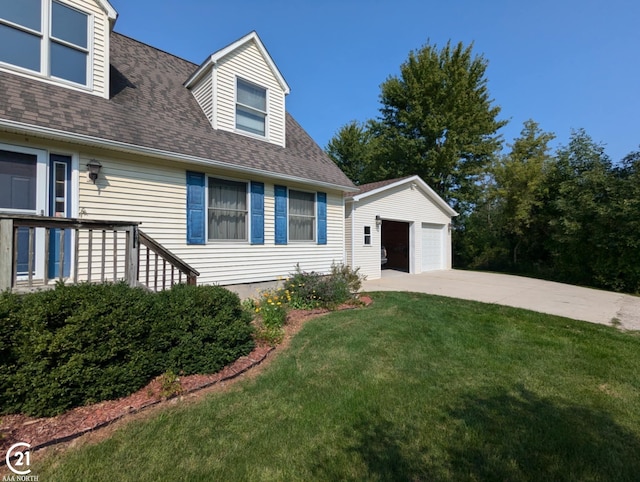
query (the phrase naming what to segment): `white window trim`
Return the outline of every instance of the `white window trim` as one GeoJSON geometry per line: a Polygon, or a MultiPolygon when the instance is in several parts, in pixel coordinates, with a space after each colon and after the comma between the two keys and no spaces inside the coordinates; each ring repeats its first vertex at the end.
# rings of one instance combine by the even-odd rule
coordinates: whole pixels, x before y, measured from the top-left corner
{"type": "Polygon", "coordinates": [[[236,246],[240,244],[249,245],[251,242],[251,190],[251,181],[246,179],[241,179],[224,176],[213,175],[205,174],[205,197],[206,205],[205,228],[205,240],[206,244],[225,245],[231,245],[236,246]],[[246,224],[246,239],[242,240],[217,240],[209,238],[209,179],[217,179],[242,183],[245,183],[246,187],[246,201],[247,205],[246,224]]]}
{"type": "Polygon", "coordinates": [[[303,189],[287,188],[287,244],[313,244],[317,243],[318,227],[318,207],[317,192],[303,189]],[[314,198],[313,235],[313,240],[291,240],[290,237],[291,231],[289,222],[291,217],[290,200],[291,199],[290,195],[291,191],[303,192],[313,194],[314,198]]]}
{"type": "Polygon", "coordinates": [[[79,47],[52,36],[51,34],[52,28],[52,0],[41,0],[42,31],[35,31],[29,28],[14,23],[4,19],[0,19],[0,23],[40,37],[40,71],[35,71],[12,64],[0,61],[0,70],[17,74],[26,77],[33,78],[57,85],[62,84],[73,89],[83,91],[93,91],[94,35],[94,15],[90,12],[81,9],[63,0],[55,0],[60,4],[87,15],[87,46],[86,50],[87,60],[86,84],[81,84],[51,75],[50,70],[50,43],[51,41],[85,52],[84,48],[79,49],[79,47]]]}
{"type": "Polygon", "coordinates": [[[67,170],[71,168],[66,162],[53,161],[53,171],[52,175],[54,179],[54,192],[52,193],[53,201],[53,205],[49,208],[54,212],[53,216],[57,216],[57,209],[58,198],[55,191],[57,186],[56,185],[58,181],[56,177],[57,166],[59,165],[63,166],[64,170],[63,189],[63,195],[61,201],[63,204],[62,217],[66,217],[69,206],[70,201],[67,194],[69,186],[67,178],[70,177],[70,172],[67,170]]]}
{"type": "Polygon", "coordinates": [[[365,247],[369,247],[373,246],[373,232],[370,225],[363,225],[363,246],[365,247]],[[369,238],[369,242],[367,245],[366,240],[367,235],[369,238]],[[366,228],[369,228],[369,234],[366,233],[366,228]]]}
{"type": "Polygon", "coordinates": [[[234,123],[233,125],[235,133],[261,140],[265,140],[269,141],[270,138],[269,133],[269,117],[270,119],[269,108],[270,104],[269,99],[270,95],[269,88],[240,76],[235,75],[234,78],[234,123]],[[261,113],[265,115],[265,132],[264,136],[243,130],[237,127],[237,108],[238,104],[253,111],[261,113]],[[265,90],[265,101],[266,109],[264,112],[247,105],[238,102],[238,80],[240,80],[256,87],[265,90]]]}

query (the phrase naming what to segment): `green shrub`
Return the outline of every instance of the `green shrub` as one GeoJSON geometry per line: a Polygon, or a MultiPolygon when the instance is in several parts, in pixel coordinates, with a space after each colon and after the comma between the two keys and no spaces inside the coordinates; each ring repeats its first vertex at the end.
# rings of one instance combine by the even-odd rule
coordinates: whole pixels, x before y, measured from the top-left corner
{"type": "Polygon", "coordinates": [[[21,321],[20,338],[14,342],[19,361],[12,378],[12,387],[2,405],[4,412],[21,411],[31,415],[52,415],[76,406],[121,396],[135,391],[157,374],[148,361],[149,348],[146,342],[149,331],[148,313],[152,299],[149,294],[140,289],[132,289],[122,283],[110,285],[83,284],[74,286],[59,285],[53,290],[24,295],[19,311],[15,315],[21,321]]]}
{"type": "Polygon", "coordinates": [[[287,311],[286,311],[287,295],[281,290],[268,290],[261,293],[261,298],[254,302],[255,311],[259,316],[266,327],[280,328],[285,324],[287,311]]]}
{"type": "Polygon", "coordinates": [[[152,332],[152,344],[166,355],[165,363],[162,367],[162,372],[169,370],[185,374],[204,373],[212,373],[251,351],[254,345],[252,337],[251,317],[243,310],[238,296],[225,288],[217,286],[199,286],[177,285],[170,290],[158,293],[157,311],[152,332]]]}
{"type": "Polygon", "coordinates": [[[157,375],[172,370],[176,373],[212,373],[250,351],[253,345],[250,317],[242,312],[238,296],[221,287],[200,287],[179,285],[166,292],[156,294],[119,284],[102,284],[58,285],[55,289],[18,296],[7,293],[0,294],[0,413],[24,413],[37,416],[49,416],[77,406],[128,395],[142,387],[157,375]]]}
{"type": "Polygon", "coordinates": [[[159,380],[160,384],[160,396],[163,398],[170,398],[183,393],[183,389],[179,378],[173,371],[169,370],[161,375],[159,380]]]}
{"type": "Polygon", "coordinates": [[[362,286],[362,282],[366,279],[366,276],[359,274],[360,268],[354,269],[348,265],[340,263],[339,264],[333,263],[331,269],[330,277],[336,280],[341,280],[347,287],[350,295],[354,295],[359,292],[362,286]]]}
{"type": "Polygon", "coordinates": [[[284,284],[284,291],[290,295],[292,307],[300,309],[308,309],[320,307],[332,308],[351,299],[361,286],[362,278],[358,273],[358,269],[352,270],[349,266],[332,264],[331,274],[325,276],[315,272],[303,272],[297,264],[295,271],[284,284]]]}
{"type": "Polygon", "coordinates": [[[21,299],[18,295],[5,291],[0,294],[0,407],[5,407],[9,401],[14,399],[14,395],[13,376],[18,365],[19,355],[19,351],[17,347],[21,338],[21,325],[16,314],[19,310],[21,305],[21,299]]]}
{"type": "Polygon", "coordinates": [[[283,327],[286,321],[287,311],[287,304],[290,300],[290,296],[282,289],[271,290],[262,291],[259,300],[252,300],[251,305],[256,321],[257,332],[256,333],[256,339],[272,346],[279,344],[284,339],[284,331],[283,327]]]}

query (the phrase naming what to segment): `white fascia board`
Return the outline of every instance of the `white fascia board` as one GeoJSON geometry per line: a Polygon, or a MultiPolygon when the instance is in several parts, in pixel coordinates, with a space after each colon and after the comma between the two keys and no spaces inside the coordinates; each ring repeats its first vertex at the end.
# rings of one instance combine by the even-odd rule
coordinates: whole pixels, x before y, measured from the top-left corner
{"type": "Polygon", "coordinates": [[[240,39],[223,48],[212,54],[184,84],[186,88],[190,88],[199,80],[209,67],[216,64],[225,57],[247,43],[253,41],[257,47],[267,64],[278,81],[285,95],[290,94],[290,88],[256,32],[252,31],[240,39]]]}
{"type": "Polygon", "coordinates": [[[213,57],[212,56],[207,59],[201,65],[191,76],[187,81],[183,84],[185,88],[189,89],[195,85],[208,71],[210,67],[214,65],[213,57]]]}
{"type": "Polygon", "coordinates": [[[107,14],[108,17],[111,22],[115,22],[118,16],[117,12],[109,2],[110,1],[104,0],[97,0],[97,2],[100,6],[107,14]]]}
{"type": "Polygon", "coordinates": [[[343,192],[350,192],[354,190],[353,186],[340,185],[321,181],[317,181],[290,175],[281,174],[270,171],[231,164],[211,159],[203,158],[144,146],[140,146],[132,144],[80,134],[67,132],[54,129],[26,124],[8,120],[0,119],[0,131],[4,130],[9,133],[33,135],[42,138],[85,145],[93,147],[103,148],[166,160],[209,167],[214,167],[236,171],[240,173],[265,177],[277,180],[303,184],[316,188],[320,187],[343,192]]]}
{"type": "Polygon", "coordinates": [[[368,197],[405,184],[414,183],[418,185],[429,197],[449,215],[452,217],[458,216],[458,213],[449,206],[427,183],[415,174],[414,176],[399,180],[397,182],[360,194],[356,195],[351,198],[355,201],[359,201],[368,197]]]}

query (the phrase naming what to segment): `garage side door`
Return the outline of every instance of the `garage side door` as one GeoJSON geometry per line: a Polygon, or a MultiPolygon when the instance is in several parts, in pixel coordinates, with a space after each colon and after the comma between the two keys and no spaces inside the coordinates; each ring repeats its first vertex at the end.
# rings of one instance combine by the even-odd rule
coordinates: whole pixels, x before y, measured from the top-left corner
{"type": "Polygon", "coordinates": [[[444,225],[430,224],[423,223],[422,226],[422,271],[430,271],[444,269],[444,225]]]}

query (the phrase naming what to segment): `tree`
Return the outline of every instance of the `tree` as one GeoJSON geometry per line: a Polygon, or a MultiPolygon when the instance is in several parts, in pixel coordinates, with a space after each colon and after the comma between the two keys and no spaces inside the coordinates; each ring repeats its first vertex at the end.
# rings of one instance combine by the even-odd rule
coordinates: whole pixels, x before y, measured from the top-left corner
{"type": "Polygon", "coordinates": [[[449,43],[441,50],[428,44],[419,50],[411,52],[406,62],[401,65],[400,75],[390,77],[381,86],[381,118],[371,123],[371,131],[377,142],[372,161],[378,178],[383,179],[418,174],[434,189],[459,209],[474,202],[479,194],[478,180],[485,174],[488,165],[495,154],[501,147],[501,140],[497,132],[507,121],[496,120],[501,108],[492,105],[485,76],[487,61],[481,56],[472,56],[472,46],[464,47],[461,42],[454,46],[449,43]]]}
{"type": "Polygon", "coordinates": [[[507,121],[496,120],[501,108],[492,105],[485,76],[487,61],[482,57],[472,55],[472,46],[465,47],[460,43],[454,46],[449,43],[441,50],[427,44],[421,50],[411,52],[406,62],[401,65],[400,75],[388,78],[381,86],[381,117],[359,124],[354,121],[341,128],[328,144],[326,151],[355,183],[370,182],[417,174],[460,211],[475,203],[480,193],[478,182],[486,173],[486,169],[494,155],[501,147],[501,140],[497,132],[507,121]]]}
{"type": "Polygon", "coordinates": [[[610,233],[616,233],[618,229],[614,222],[613,210],[618,194],[617,183],[611,161],[605,152],[603,146],[593,141],[584,129],[572,132],[569,144],[558,150],[554,167],[549,177],[549,190],[555,194],[551,204],[549,248],[554,257],[553,270],[562,278],[571,282],[605,286],[607,282],[602,267],[612,260],[609,256],[613,253],[608,240],[610,233]]]}
{"type": "Polygon", "coordinates": [[[364,124],[361,124],[356,121],[351,121],[340,129],[334,137],[330,140],[325,149],[327,153],[346,175],[356,184],[361,184],[376,180],[371,171],[371,154],[372,150],[371,141],[371,133],[364,124]]]}
{"type": "Polygon", "coordinates": [[[640,233],[640,151],[635,151],[626,156],[619,167],[614,168],[613,203],[608,213],[612,228],[606,234],[606,251],[609,256],[599,258],[599,263],[595,266],[595,270],[603,285],[609,288],[632,293],[640,293],[640,238],[637,233],[640,233]]]}
{"type": "MultiPolygon", "coordinates": [[[[524,248],[530,251],[539,243],[539,238],[544,230],[544,219],[541,212],[547,198],[548,190],[546,175],[553,161],[549,151],[549,143],[555,138],[554,134],[543,132],[535,121],[529,120],[524,123],[520,137],[514,140],[508,155],[499,157],[492,167],[492,171],[495,182],[491,195],[499,205],[502,230],[509,242],[514,268],[518,263],[519,252],[524,248]]],[[[536,253],[526,253],[529,260],[540,257],[539,246],[536,253]]]]}

